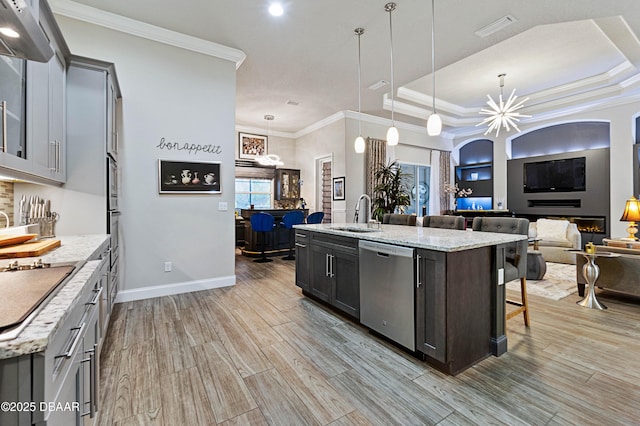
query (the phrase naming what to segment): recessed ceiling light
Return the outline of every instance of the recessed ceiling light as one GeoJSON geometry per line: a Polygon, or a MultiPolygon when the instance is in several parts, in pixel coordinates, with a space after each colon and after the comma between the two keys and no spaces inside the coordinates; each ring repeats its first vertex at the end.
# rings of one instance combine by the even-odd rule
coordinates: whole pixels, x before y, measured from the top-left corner
{"type": "Polygon", "coordinates": [[[507,27],[508,26],[513,24],[518,21],[513,15],[507,15],[476,31],[475,34],[480,37],[484,38],[507,27]]]}
{"type": "Polygon", "coordinates": [[[10,28],[6,27],[0,27],[0,33],[8,37],[14,38],[18,38],[21,36],[16,31],[10,28]]]}
{"type": "Polygon", "coordinates": [[[379,81],[374,83],[368,87],[371,90],[376,90],[381,88],[389,84],[389,82],[385,80],[381,80],[379,81]]]}
{"type": "Polygon", "coordinates": [[[279,3],[271,3],[269,7],[269,13],[273,16],[280,16],[282,15],[284,11],[282,5],[279,3]]]}

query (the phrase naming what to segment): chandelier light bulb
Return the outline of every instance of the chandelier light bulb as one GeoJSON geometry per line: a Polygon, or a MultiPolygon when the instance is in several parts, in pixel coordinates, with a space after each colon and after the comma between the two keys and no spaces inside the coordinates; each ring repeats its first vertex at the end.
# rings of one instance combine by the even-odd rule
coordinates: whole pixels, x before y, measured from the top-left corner
{"type": "Polygon", "coordinates": [[[521,118],[528,118],[532,115],[525,115],[518,112],[529,98],[518,101],[518,96],[515,95],[515,89],[513,89],[506,102],[503,99],[503,94],[504,78],[506,74],[499,75],[501,92],[497,103],[488,93],[487,97],[488,99],[487,104],[490,108],[481,108],[479,114],[488,116],[484,120],[476,125],[476,127],[488,124],[488,128],[484,134],[487,135],[495,130],[497,138],[502,127],[508,132],[513,128],[519,132],[520,130],[517,125],[521,118]]]}
{"type": "Polygon", "coordinates": [[[388,128],[386,139],[387,137],[387,144],[390,146],[394,146],[398,145],[399,139],[399,135],[398,131],[396,127],[392,125],[389,129],[388,128]]]}
{"type": "Polygon", "coordinates": [[[363,137],[362,136],[358,136],[355,140],[354,144],[354,148],[355,152],[359,154],[364,153],[365,149],[365,141],[363,137]]]}
{"type": "Polygon", "coordinates": [[[442,126],[442,121],[439,115],[434,112],[429,117],[427,123],[427,132],[429,136],[438,136],[441,134],[442,126]]]}

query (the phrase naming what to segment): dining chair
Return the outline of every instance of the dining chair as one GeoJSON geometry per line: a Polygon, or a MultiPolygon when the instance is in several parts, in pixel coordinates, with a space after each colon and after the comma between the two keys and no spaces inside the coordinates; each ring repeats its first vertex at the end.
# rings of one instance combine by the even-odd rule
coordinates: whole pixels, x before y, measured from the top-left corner
{"type": "Polygon", "coordinates": [[[295,260],[295,257],[293,253],[295,242],[293,237],[294,233],[294,225],[298,225],[304,223],[304,212],[300,210],[296,210],[287,213],[284,215],[281,224],[282,227],[289,230],[289,254],[281,259],[286,260],[295,260]]]}
{"type": "Polygon", "coordinates": [[[429,216],[423,216],[423,227],[440,228],[448,229],[465,230],[466,226],[465,219],[463,216],[441,215],[433,215],[429,216]]]}
{"type": "Polygon", "coordinates": [[[324,216],[324,212],[314,212],[307,217],[306,223],[309,224],[318,224],[322,223],[324,216]]]}
{"type": "Polygon", "coordinates": [[[266,257],[265,253],[267,233],[273,232],[274,222],[274,218],[271,214],[263,212],[259,212],[252,215],[250,219],[252,230],[258,233],[259,237],[261,237],[261,257],[254,260],[254,262],[261,263],[271,262],[273,260],[266,257]]]}
{"type": "Polygon", "coordinates": [[[401,214],[385,213],[383,216],[382,223],[387,224],[402,225],[415,226],[417,217],[414,215],[405,214],[401,214]]]}

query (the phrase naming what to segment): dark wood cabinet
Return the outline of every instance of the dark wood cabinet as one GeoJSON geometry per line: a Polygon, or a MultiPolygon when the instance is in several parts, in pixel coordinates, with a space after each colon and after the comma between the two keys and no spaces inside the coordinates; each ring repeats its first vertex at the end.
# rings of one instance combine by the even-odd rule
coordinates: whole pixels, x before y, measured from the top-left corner
{"type": "MultiPolygon", "coordinates": [[[[320,300],[324,301],[355,318],[359,318],[359,268],[357,239],[332,236],[327,236],[311,233],[309,237],[309,242],[306,248],[308,255],[308,273],[300,271],[300,276],[296,275],[296,284],[311,295],[320,300]],[[308,276],[308,283],[303,282],[308,276]]],[[[303,267],[303,258],[296,268],[303,267]]]]}
{"type": "Polygon", "coordinates": [[[418,269],[416,288],[416,350],[426,355],[426,360],[441,370],[451,374],[457,374],[492,353],[491,346],[491,317],[486,313],[490,310],[492,296],[491,265],[492,252],[490,247],[453,252],[440,252],[417,249],[418,269]]]}
{"type": "Polygon", "coordinates": [[[295,256],[296,264],[295,277],[296,285],[305,291],[309,291],[309,279],[310,275],[309,270],[310,257],[309,238],[309,233],[305,231],[295,230],[295,256]]]}
{"type": "Polygon", "coordinates": [[[300,198],[300,170],[294,169],[276,169],[274,184],[275,186],[274,197],[276,201],[291,200],[296,200],[300,198]]]}
{"type": "Polygon", "coordinates": [[[416,286],[416,349],[420,352],[441,362],[446,362],[446,265],[446,253],[423,250],[417,250],[416,255],[417,263],[416,286]]]}

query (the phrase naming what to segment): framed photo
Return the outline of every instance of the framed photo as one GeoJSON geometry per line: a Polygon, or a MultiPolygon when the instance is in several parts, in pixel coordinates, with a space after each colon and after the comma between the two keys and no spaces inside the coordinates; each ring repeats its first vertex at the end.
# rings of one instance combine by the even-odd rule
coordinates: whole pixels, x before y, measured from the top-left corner
{"type": "Polygon", "coordinates": [[[221,162],[194,162],[158,160],[159,174],[159,193],[192,193],[221,194],[221,162]]]}
{"type": "Polygon", "coordinates": [[[339,177],[337,178],[333,178],[333,200],[345,200],[345,177],[339,177]]]}
{"type": "Polygon", "coordinates": [[[267,136],[244,133],[239,133],[239,158],[251,159],[268,154],[268,140],[267,136]]]}

